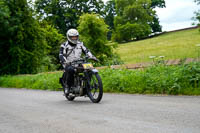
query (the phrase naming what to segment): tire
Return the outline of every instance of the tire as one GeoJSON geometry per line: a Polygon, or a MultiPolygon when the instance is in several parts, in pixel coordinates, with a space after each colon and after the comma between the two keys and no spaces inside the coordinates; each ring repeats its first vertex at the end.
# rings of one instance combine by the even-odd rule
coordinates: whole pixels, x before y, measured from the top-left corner
{"type": "Polygon", "coordinates": [[[73,101],[75,98],[75,96],[67,95],[65,94],[66,99],[69,101],[73,101]]]}
{"type": "Polygon", "coordinates": [[[63,88],[64,92],[64,95],[68,101],[73,101],[75,98],[76,97],[65,93],[65,88],[63,88]]]}
{"type": "Polygon", "coordinates": [[[102,81],[98,73],[91,73],[89,79],[90,79],[89,84],[87,88],[87,90],[88,96],[93,103],[99,103],[101,100],[103,96],[103,88],[102,81]]]}
{"type": "Polygon", "coordinates": [[[66,82],[63,80],[63,76],[64,77],[63,75],[62,80],[60,80],[62,84],[64,95],[68,101],[73,101],[75,98],[75,96],[68,95],[64,92],[66,92],[65,89],[67,86],[66,82]]]}

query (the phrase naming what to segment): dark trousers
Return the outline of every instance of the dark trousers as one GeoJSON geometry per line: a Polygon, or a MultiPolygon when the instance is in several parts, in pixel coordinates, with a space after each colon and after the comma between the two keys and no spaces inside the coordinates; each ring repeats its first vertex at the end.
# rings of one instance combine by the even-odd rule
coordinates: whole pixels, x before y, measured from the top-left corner
{"type": "Polygon", "coordinates": [[[70,66],[66,66],[65,69],[65,71],[63,75],[63,81],[66,82],[67,80],[67,86],[68,84],[69,88],[73,86],[74,84],[74,76],[75,70],[74,72],[74,67],[70,66]]]}

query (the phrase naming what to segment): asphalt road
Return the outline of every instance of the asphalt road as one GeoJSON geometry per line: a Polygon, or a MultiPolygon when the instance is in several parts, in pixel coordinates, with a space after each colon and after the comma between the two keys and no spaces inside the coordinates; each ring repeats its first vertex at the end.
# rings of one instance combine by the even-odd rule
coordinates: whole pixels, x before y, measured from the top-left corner
{"type": "Polygon", "coordinates": [[[102,101],[98,104],[92,103],[88,98],[80,97],[82,98],[77,98],[72,102],[65,100],[65,96],[62,96],[62,92],[44,91],[36,90],[12,89],[0,88],[0,133],[200,133],[200,97],[190,96],[162,96],[140,95],[110,94],[104,94],[102,101]]]}

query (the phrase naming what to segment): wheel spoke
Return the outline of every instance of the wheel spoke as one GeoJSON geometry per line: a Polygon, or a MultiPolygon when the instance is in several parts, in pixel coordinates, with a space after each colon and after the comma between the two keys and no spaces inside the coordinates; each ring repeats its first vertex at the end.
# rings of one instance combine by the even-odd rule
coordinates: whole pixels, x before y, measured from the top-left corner
{"type": "Polygon", "coordinates": [[[98,87],[98,84],[96,80],[97,80],[95,76],[93,75],[92,74],[91,81],[91,91],[93,98],[97,98],[98,96],[99,95],[96,96],[98,89],[97,91],[98,87]]]}
{"type": "Polygon", "coordinates": [[[91,74],[90,77],[90,81],[88,82],[90,82],[89,86],[90,84],[89,95],[89,96],[92,101],[92,102],[97,103],[101,100],[103,92],[102,91],[102,83],[100,78],[98,74],[91,74]]]}
{"type": "Polygon", "coordinates": [[[93,94],[93,97],[96,93],[96,88],[93,94]]]}

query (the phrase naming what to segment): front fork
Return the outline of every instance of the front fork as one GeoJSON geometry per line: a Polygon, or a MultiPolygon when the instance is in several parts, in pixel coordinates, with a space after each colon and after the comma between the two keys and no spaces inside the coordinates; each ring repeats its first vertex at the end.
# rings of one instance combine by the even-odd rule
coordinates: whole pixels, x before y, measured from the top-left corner
{"type": "Polygon", "coordinates": [[[87,95],[89,91],[90,92],[92,88],[91,89],[91,85],[90,81],[91,83],[90,79],[91,81],[91,77],[94,73],[94,75],[98,73],[98,70],[96,69],[90,69],[92,70],[88,70],[84,72],[86,79],[85,79],[87,84],[86,85],[87,95]]]}

